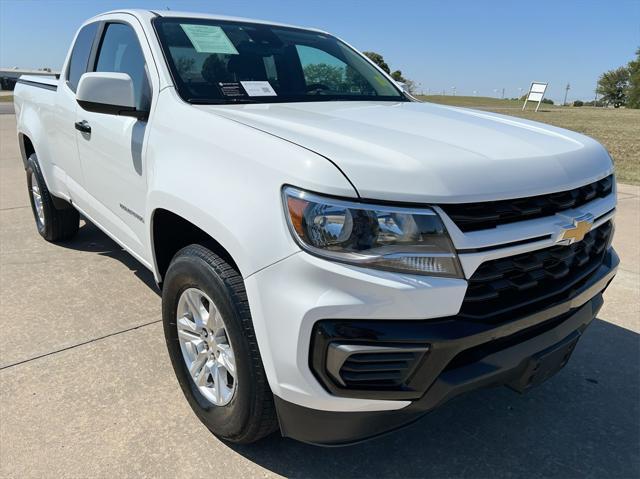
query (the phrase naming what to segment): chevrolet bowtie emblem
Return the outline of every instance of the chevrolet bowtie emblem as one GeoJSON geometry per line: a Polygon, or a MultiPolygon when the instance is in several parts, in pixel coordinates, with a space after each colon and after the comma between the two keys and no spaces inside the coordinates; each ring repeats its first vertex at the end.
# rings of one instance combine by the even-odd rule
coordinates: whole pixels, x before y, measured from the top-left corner
{"type": "Polygon", "coordinates": [[[562,227],[564,230],[559,238],[559,242],[570,244],[581,241],[591,229],[594,219],[593,215],[588,214],[573,219],[573,224],[562,227]]]}

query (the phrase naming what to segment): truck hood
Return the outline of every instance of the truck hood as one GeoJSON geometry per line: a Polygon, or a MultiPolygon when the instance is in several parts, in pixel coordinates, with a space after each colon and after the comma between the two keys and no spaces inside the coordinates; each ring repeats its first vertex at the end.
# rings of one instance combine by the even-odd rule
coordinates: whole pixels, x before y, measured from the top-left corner
{"type": "Polygon", "coordinates": [[[292,142],[325,157],[336,165],[352,183],[362,198],[425,203],[446,203],[484,201],[529,196],[571,189],[602,178],[612,171],[611,159],[605,149],[597,142],[580,134],[538,123],[480,111],[416,102],[315,102],[304,103],[197,106],[213,113],[292,142]]]}

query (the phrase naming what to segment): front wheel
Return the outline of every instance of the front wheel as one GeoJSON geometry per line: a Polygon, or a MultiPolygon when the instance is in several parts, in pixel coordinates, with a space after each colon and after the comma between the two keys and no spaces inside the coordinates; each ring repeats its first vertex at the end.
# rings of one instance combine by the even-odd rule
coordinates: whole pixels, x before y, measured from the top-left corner
{"type": "Polygon", "coordinates": [[[202,245],[190,245],[178,252],[172,260],[163,283],[162,304],[165,338],[172,364],[183,393],[196,414],[212,433],[224,440],[235,443],[251,443],[273,432],[277,426],[272,394],[269,388],[259,352],[243,281],[240,275],[227,263],[202,245]]]}

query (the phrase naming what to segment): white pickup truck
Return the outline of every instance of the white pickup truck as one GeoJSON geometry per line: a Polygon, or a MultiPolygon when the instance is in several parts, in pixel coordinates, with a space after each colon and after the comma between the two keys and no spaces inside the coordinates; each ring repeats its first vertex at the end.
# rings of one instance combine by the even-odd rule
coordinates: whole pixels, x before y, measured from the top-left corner
{"type": "Polygon", "coordinates": [[[611,245],[617,197],[611,157],[599,143],[580,134],[511,117],[420,102],[403,91],[386,73],[343,41],[325,32],[252,20],[162,11],[115,11],[89,19],[77,33],[58,80],[22,76],[14,92],[18,134],[37,230],[48,242],[68,241],[78,232],[80,216],[97,225],[151,271],[162,291],[162,312],[167,348],[180,385],[197,416],[216,436],[235,443],[250,443],[279,428],[283,435],[316,444],[338,445],[361,440],[405,425],[453,397],[480,387],[506,385],[521,392],[543,381],[565,365],[578,340],[603,304],[602,293],[614,276],[619,260],[611,245]]]}

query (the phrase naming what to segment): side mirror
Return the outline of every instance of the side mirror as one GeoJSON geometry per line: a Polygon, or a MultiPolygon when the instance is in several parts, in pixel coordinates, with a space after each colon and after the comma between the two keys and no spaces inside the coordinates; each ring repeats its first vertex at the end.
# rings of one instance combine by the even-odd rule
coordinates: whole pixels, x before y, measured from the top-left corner
{"type": "Polygon", "coordinates": [[[79,105],[85,110],[98,113],[134,117],[144,121],[148,116],[148,111],[141,111],[136,108],[133,81],[127,73],[103,72],[90,72],[82,75],[79,82],[76,94],[76,99],[79,105]]]}

